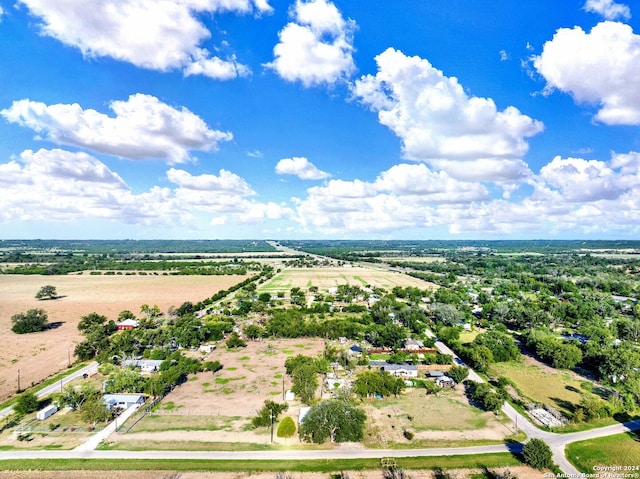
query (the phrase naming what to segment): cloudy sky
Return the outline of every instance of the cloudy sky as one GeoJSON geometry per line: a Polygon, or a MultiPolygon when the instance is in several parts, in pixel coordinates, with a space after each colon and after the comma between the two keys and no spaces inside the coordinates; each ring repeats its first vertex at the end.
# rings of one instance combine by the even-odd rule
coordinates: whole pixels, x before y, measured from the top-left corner
{"type": "Polygon", "coordinates": [[[0,0],[0,238],[195,238],[508,239],[531,238],[640,239],[640,37],[639,4],[600,0],[298,0],[0,0]]]}

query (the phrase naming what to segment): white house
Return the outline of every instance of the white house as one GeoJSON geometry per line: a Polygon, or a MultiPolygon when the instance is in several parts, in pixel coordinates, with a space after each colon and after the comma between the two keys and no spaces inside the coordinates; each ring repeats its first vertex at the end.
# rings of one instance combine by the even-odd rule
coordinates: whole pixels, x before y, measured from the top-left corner
{"type": "Polygon", "coordinates": [[[108,410],[119,409],[127,409],[132,406],[136,404],[143,404],[145,400],[144,396],[139,394],[104,394],[102,399],[106,406],[108,410]]]}
{"type": "Polygon", "coordinates": [[[160,366],[164,360],[137,359],[130,359],[122,362],[122,367],[131,367],[140,368],[141,372],[150,373],[156,372],[160,370],[160,366]]]}
{"type": "Polygon", "coordinates": [[[393,375],[399,377],[411,377],[418,378],[418,369],[417,365],[403,364],[385,364],[381,369],[388,372],[393,375]]]}

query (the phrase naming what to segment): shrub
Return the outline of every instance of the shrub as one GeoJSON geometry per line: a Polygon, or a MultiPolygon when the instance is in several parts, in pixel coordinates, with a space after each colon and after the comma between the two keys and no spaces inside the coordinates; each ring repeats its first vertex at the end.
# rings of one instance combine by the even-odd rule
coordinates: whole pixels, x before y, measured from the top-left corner
{"type": "Polygon", "coordinates": [[[288,438],[292,437],[295,433],[297,429],[294,420],[290,416],[286,416],[280,423],[277,430],[277,436],[281,438],[288,438]]]}
{"type": "Polygon", "coordinates": [[[524,445],[523,452],[524,462],[532,467],[541,470],[545,468],[549,468],[553,466],[552,455],[551,449],[545,442],[540,439],[534,438],[524,445]]]}

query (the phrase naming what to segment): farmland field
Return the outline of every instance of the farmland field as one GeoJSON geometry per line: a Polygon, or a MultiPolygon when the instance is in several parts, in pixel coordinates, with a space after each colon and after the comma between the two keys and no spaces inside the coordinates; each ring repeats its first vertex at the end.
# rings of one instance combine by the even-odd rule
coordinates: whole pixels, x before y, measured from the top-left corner
{"type": "Polygon", "coordinates": [[[321,291],[325,291],[332,287],[344,284],[363,287],[367,286],[384,288],[390,290],[397,286],[404,287],[412,286],[422,289],[436,288],[433,284],[401,273],[377,269],[361,267],[327,267],[325,268],[292,268],[284,270],[259,288],[260,292],[274,293],[288,291],[295,286],[303,289],[307,289],[312,286],[318,287],[321,291]]]}
{"type": "Polygon", "coordinates": [[[0,354],[0,400],[9,397],[17,389],[17,370],[20,370],[21,388],[28,387],[65,368],[68,363],[68,350],[72,354],[76,344],[83,339],[75,327],[82,316],[95,311],[115,320],[120,311],[128,309],[137,314],[143,304],[158,305],[163,313],[171,306],[178,306],[186,301],[196,302],[242,281],[247,276],[211,276],[115,275],[111,276],[73,275],[56,276],[20,275],[0,275],[0,332],[6,343],[0,354]],[[59,327],[38,333],[18,335],[11,332],[11,316],[32,308],[41,308],[47,311],[49,322],[60,322],[59,327]],[[47,301],[37,301],[34,296],[41,286],[53,284],[61,298],[47,301]]]}

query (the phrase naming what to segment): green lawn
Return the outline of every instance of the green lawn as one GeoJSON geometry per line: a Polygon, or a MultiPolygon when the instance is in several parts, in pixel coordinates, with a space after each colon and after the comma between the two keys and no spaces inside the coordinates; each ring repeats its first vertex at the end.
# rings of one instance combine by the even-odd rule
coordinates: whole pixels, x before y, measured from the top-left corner
{"type": "MultiPolygon", "coordinates": [[[[582,472],[587,473],[594,473],[594,466],[640,466],[640,433],[634,432],[577,442],[568,445],[566,451],[567,458],[582,472]]],[[[614,474],[619,474],[624,473],[640,475],[640,470],[615,471],[614,474]]]]}
{"type": "Polygon", "coordinates": [[[140,421],[135,426],[132,430],[132,433],[174,430],[218,430],[231,428],[234,421],[241,418],[237,416],[211,416],[163,415],[148,414],[140,421]]]}

